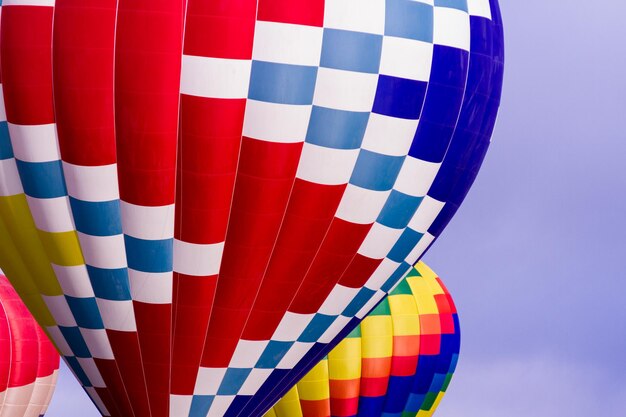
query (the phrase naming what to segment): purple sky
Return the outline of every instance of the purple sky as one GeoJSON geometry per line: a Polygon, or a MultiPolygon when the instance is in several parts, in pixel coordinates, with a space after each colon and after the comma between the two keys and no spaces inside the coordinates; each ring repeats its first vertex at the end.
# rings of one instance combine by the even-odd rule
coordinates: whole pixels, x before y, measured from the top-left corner
{"type": "MultiPolygon", "coordinates": [[[[626,4],[620,1],[592,2],[556,0],[501,0],[506,36],[506,72],[503,102],[491,149],[475,185],[456,217],[424,259],[445,281],[459,308],[463,335],[460,366],[436,417],[618,416],[626,410],[626,269],[621,261],[626,257],[626,132],[626,26],[623,21],[626,4]]],[[[99,415],[65,367],[47,417],[95,417],[99,415]]]]}

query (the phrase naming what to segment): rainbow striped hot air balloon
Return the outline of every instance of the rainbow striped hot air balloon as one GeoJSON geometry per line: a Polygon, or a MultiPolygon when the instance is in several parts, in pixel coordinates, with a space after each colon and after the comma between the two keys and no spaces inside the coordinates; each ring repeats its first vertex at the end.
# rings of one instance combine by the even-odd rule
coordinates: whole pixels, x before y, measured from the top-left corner
{"type": "Polygon", "coordinates": [[[431,416],[446,391],[457,363],[460,341],[459,321],[452,298],[439,278],[424,263],[420,263],[367,317],[268,412],[265,417],[412,417],[416,416],[423,417],[431,416]]]}
{"type": "Polygon", "coordinates": [[[59,356],[54,347],[30,313],[5,276],[0,275],[0,417],[35,417],[44,415],[54,391],[59,367],[59,356]]]}
{"type": "Polygon", "coordinates": [[[363,318],[412,267],[442,231],[470,188],[488,148],[500,100],[503,68],[502,25],[496,0],[3,0],[0,25],[0,64],[2,88],[0,111],[0,264],[103,415],[118,417],[249,417],[262,415],[308,366],[328,353],[332,342],[363,318]]]}

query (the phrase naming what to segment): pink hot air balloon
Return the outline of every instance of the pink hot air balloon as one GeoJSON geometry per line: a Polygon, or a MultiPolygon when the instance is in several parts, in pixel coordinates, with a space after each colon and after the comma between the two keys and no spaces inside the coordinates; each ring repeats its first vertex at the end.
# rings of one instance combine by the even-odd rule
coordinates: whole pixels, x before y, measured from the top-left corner
{"type": "Polygon", "coordinates": [[[35,417],[44,415],[54,391],[59,367],[59,356],[54,347],[26,307],[5,276],[0,276],[0,417],[35,417]]]}

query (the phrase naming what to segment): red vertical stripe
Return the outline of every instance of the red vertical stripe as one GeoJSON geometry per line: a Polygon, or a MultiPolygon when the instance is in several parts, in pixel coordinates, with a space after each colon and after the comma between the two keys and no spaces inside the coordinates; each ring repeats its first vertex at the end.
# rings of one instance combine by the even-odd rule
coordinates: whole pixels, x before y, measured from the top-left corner
{"type": "Polygon", "coordinates": [[[197,56],[236,59],[251,59],[256,13],[257,2],[252,0],[214,0],[210,1],[194,0],[189,0],[185,31],[185,39],[184,54],[197,56]]]}
{"type": "Polygon", "coordinates": [[[451,314],[440,313],[441,330],[441,334],[454,334],[456,330],[453,318],[453,315],[451,314]]]}
{"type": "Polygon", "coordinates": [[[7,118],[9,122],[24,125],[46,124],[54,122],[52,99],[52,73],[51,60],[52,22],[53,8],[36,6],[4,6],[2,10],[0,30],[1,71],[3,80],[3,88],[7,118]]]}
{"type": "Polygon", "coordinates": [[[247,340],[269,340],[293,299],[315,256],[327,232],[345,189],[345,185],[330,186],[317,184],[302,180],[296,179],[285,218],[268,268],[243,336],[247,340]]]}
{"type": "MultiPolygon", "coordinates": [[[[2,13],[0,50],[1,56],[5,105],[9,122],[28,125],[54,123],[54,118],[52,87],[53,83],[52,74],[52,36],[53,8],[37,6],[9,6],[3,8],[2,13]]],[[[102,388],[98,391],[102,397],[107,399],[107,408],[113,413],[117,412],[118,408],[107,388],[102,388]]],[[[123,399],[124,395],[118,397],[123,399]]]]}
{"type": "MultiPolygon", "coordinates": [[[[144,375],[144,369],[140,352],[138,336],[136,332],[126,332],[111,330],[107,330],[107,334],[114,353],[115,360],[115,364],[121,377],[120,381],[123,385],[130,401],[130,405],[136,417],[149,416],[150,408],[148,401],[146,381],[144,375]]],[[[127,400],[123,397],[119,397],[116,401],[125,403],[127,400]]],[[[113,384],[108,382],[107,387],[113,384]]]]}
{"type": "Polygon", "coordinates": [[[113,394],[109,390],[105,388],[101,388],[96,387],[94,389],[104,405],[111,415],[113,417],[126,417],[127,414],[125,414],[117,409],[117,405],[113,398],[113,394]]]}
{"type": "Polygon", "coordinates": [[[363,287],[381,263],[383,259],[373,259],[357,253],[343,274],[339,282],[343,286],[351,288],[359,288],[363,287]]]}
{"type": "MultiPolygon", "coordinates": [[[[134,415],[138,416],[140,414],[133,414],[133,408],[128,394],[125,389],[116,360],[109,360],[94,358],[94,362],[107,386],[107,394],[100,395],[108,410],[114,416],[118,415],[123,416],[130,416],[134,415]]],[[[141,414],[144,416],[150,414],[141,414]]]]}
{"type": "Polygon", "coordinates": [[[452,314],[453,312],[451,306],[449,305],[448,298],[445,294],[437,294],[433,296],[437,306],[437,308],[440,314],[452,314]]]}
{"type": "Polygon", "coordinates": [[[119,0],[116,35],[115,56],[115,125],[117,137],[117,150],[121,197],[123,201],[142,206],[160,206],[174,204],[176,154],[178,122],[180,72],[182,49],[183,1],[162,0],[119,0]]]}
{"type": "Polygon", "coordinates": [[[223,100],[181,95],[181,137],[179,173],[180,195],[177,200],[176,238],[188,242],[202,244],[223,242],[225,237],[233,190],[239,152],[245,105],[245,99],[223,100]]]}
{"type": "MultiPolygon", "coordinates": [[[[120,194],[123,201],[142,206],[161,206],[173,204],[175,199],[175,179],[178,126],[179,95],[184,9],[184,1],[152,0],[120,0],[118,6],[115,53],[115,118],[120,194]]],[[[167,416],[169,411],[172,304],[154,304],[134,302],[134,306],[152,416],[167,416]]]]}
{"type": "MultiPolygon", "coordinates": [[[[0,303],[0,352],[10,352],[11,347],[9,323],[7,314],[9,313],[5,309],[3,303],[0,303]]],[[[0,392],[4,392],[8,387],[10,371],[10,354],[2,354],[0,357],[0,392]]]]}
{"type": "Polygon", "coordinates": [[[116,162],[113,103],[113,57],[117,0],[57,0],[54,15],[53,56],[54,94],[54,104],[60,147],[63,160],[72,164],[86,166],[110,165],[116,162]]]}
{"type": "Polygon", "coordinates": [[[324,0],[259,0],[259,9],[258,18],[259,20],[293,24],[322,27],[323,25],[325,3],[324,0]]]}
{"type": "Polygon", "coordinates": [[[37,374],[37,378],[44,378],[53,374],[53,372],[59,368],[60,357],[56,350],[48,338],[39,325],[36,325],[36,330],[39,348],[39,360],[37,374]]]}
{"type": "Polygon", "coordinates": [[[171,304],[152,304],[137,302],[133,302],[137,323],[138,333],[141,350],[141,356],[147,385],[151,416],[167,417],[169,413],[170,375],[171,308],[171,304]]]}
{"type": "Polygon", "coordinates": [[[34,382],[36,378],[38,365],[38,340],[34,320],[25,306],[8,282],[5,278],[1,289],[0,290],[0,299],[5,310],[8,320],[10,336],[10,371],[8,383],[9,388],[22,386],[30,384],[34,382]]]}
{"type": "MultiPolygon", "coordinates": [[[[113,101],[114,45],[117,1],[111,0],[104,2],[97,0],[57,0],[54,15],[53,56],[54,94],[55,111],[61,153],[64,161],[74,164],[86,166],[108,165],[116,162],[113,101]]],[[[113,380],[122,384],[121,395],[113,397],[123,408],[131,407],[137,417],[150,415],[143,369],[139,352],[139,344],[136,332],[124,334],[114,331],[107,331],[116,362],[117,375],[105,379],[107,386],[112,388],[113,380]]]]}
{"type": "MultiPolygon", "coordinates": [[[[51,375],[54,370],[59,368],[59,356],[35,320],[6,277],[0,275],[0,393],[4,393],[9,388],[16,388],[23,387],[27,390],[21,394],[27,394],[12,398],[12,401],[20,401],[15,406],[23,406],[25,411],[31,401],[36,388],[34,384],[37,378],[51,375]],[[33,384],[30,388],[25,386],[33,384]]],[[[13,414],[5,409],[2,414],[13,414]]]]}
{"type": "Polygon", "coordinates": [[[172,382],[171,389],[173,394],[188,395],[193,394],[201,356],[204,345],[206,331],[215,293],[216,277],[190,276],[176,273],[174,276],[175,282],[174,306],[176,314],[174,323],[173,340],[172,373],[172,382]]]}
{"type": "MultiPolygon", "coordinates": [[[[176,203],[176,217],[175,238],[184,242],[200,244],[212,244],[224,242],[230,213],[241,142],[246,98],[228,99],[200,97],[181,95],[180,140],[176,203]]],[[[187,7],[184,46],[184,54],[215,58],[251,60],[256,13],[256,0],[221,0],[213,1],[189,0],[187,7]]],[[[202,354],[217,283],[217,276],[190,276],[174,273],[174,318],[172,364],[172,393],[192,395],[202,354]]]]}
{"type": "MultiPolygon", "coordinates": [[[[175,237],[182,241],[200,244],[220,243],[224,241],[230,210],[240,145],[246,99],[224,100],[181,95],[181,139],[176,211],[175,237]]],[[[218,276],[191,277],[175,273],[174,278],[178,294],[174,298],[175,317],[173,335],[172,374],[172,394],[192,394],[203,348],[218,276]]]]}
{"type": "Polygon", "coordinates": [[[368,224],[356,224],[335,218],[323,243],[289,310],[296,313],[305,314],[311,314],[317,312],[352,260],[372,225],[368,224]]]}
{"type": "Polygon", "coordinates": [[[456,307],[454,302],[447,288],[439,277],[436,278],[437,282],[438,283],[444,292],[447,303],[449,307],[449,312],[452,313],[457,313],[456,307]]]}
{"type": "Polygon", "coordinates": [[[207,334],[206,346],[212,347],[205,350],[202,362],[203,366],[212,367],[226,367],[241,335],[269,260],[287,205],[292,188],[302,148],[302,143],[275,143],[243,137],[241,153],[223,260],[212,314],[207,334]]]}

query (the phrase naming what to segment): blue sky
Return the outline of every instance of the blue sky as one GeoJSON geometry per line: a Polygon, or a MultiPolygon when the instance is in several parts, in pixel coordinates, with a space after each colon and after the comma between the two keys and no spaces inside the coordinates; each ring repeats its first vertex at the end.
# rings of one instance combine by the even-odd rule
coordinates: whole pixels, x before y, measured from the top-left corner
{"type": "Polygon", "coordinates": [[[502,0],[507,49],[504,99],[492,146],[476,183],[463,207],[425,259],[444,279],[459,307],[463,338],[459,369],[437,417],[622,416],[626,407],[626,302],[626,275],[623,262],[626,251],[626,173],[624,168],[626,157],[626,74],[626,26],[623,22],[626,5],[617,1],[599,2],[528,0],[524,1],[502,0]]]}
{"type": "MultiPolygon", "coordinates": [[[[503,102],[492,145],[480,174],[464,205],[424,260],[444,279],[460,310],[463,339],[459,368],[437,417],[618,416],[626,410],[626,301],[626,269],[621,261],[626,257],[626,112],[626,4],[616,0],[593,2],[554,0],[501,0],[506,36],[506,70],[503,102]]],[[[94,416],[98,414],[65,367],[47,417],[94,416]]]]}

